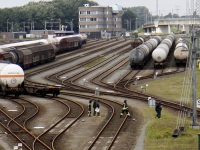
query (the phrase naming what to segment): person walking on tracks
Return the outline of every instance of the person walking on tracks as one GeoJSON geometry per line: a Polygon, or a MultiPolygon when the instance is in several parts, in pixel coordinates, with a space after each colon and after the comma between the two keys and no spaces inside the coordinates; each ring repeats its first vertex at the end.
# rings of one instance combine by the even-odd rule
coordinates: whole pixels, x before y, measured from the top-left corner
{"type": "Polygon", "coordinates": [[[99,102],[100,102],[99,99],[96,103],[95,113],[96,112],[97,113],[97,117],[101,117],[100,114],[100,106],[99,102]]]}
{"type": "Polygon", "coordinates": [[[96,99],[93,103],[93,108],[94,112],[93,110],[93,116],[96,116],[96,110],[95,112],[97,102],[96,99]]]}
{"type": "Polygon", "coordinates": [[[157,113],[155,118],[161,118],[161,115],[162,107],[160,102],[156,105],[155,109],[156,113],[157,113]]]}
{"type": "Polygon", "coordinates": [[[125,111],[127,115],[128,116],[130,117],[130,112],[129,114],[127,102],[125,99],[124,102],[122,106],[122,111],[120,115],[120,119],[123,115],[125,111]]]}
{"type": "Polygon", "coordinates": [[[91,99],[88,104],[88,116],[91,117],[91,107],[92,103],[91,105],[92,101],[91,99]]]}

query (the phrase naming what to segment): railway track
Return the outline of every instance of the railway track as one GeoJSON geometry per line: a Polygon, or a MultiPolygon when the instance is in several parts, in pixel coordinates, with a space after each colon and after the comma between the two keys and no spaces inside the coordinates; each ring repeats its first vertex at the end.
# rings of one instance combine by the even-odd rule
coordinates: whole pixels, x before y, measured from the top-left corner
{"type": "MultiPolygon", "coordinates": [[[[62,104],[63,110],[65,110],[54,123],[54,124],[39,133],[31,131],[31,128],[26,128],[23,120],[30,121],[32,117],[33,121],[38,111],[37,105],[23,106],[19,105],[18,107],[22,110],[22,117],[6,115],[5,112],[1,111],[2,115],[2,120],[9,120],[9,125],[14,127],[7,127],[6,123],[1,125],[8,131],[11,129],[14,130],[13,137],[17,138],[18,141],[23,143],[24,147],[27,149],[60,149],[63,145],[67,146],[65,142],[60,142],[67,136],[70,142],[70,130],[74,131],[76,124],[80,124],[81,118],[87,117],[87,112],[84,110],[88,108],[85,103],[73,104],[75,102],[74,98],[83,99],[87,101],[91,99],[96,100],[100,100],[102,106],[106,108],[107,112],[106,116],[99,126],[98,131],[94,131],[90,136],[90,140],[87,139],[83,145],[87,149],[103,148],[110,149],[126,147],[128,149],[132,148],[132,145],[123,144],[122,138],[132,138],[128,136],[136,134],[130,127],[138,127],[137,123],[130,118],[125,117],[120,119],[119,115],[121,112],[121,103],[100,97],[94,94],[96,86],[102,89],[99,91],[102,96],[107,96],[127,98],[134,101],[139,100],[147,102],[147,97],[151,96],[162,102],[162,104],[175,110],[185,109],[189,110],[190,108],[186,106],[180,108],[179,104],[151,95],[135,90],[131,89],[130,85],[133,85],[136,78],[140,75],[140,81],[145,80],[152,80],[156,72],[158,77],[184,72],[185,70],[181,68],[174,69],[169,72],[163,69],[150,69],[149,71],[139,70],[131,70],[129,67],[129,62],[126,56],[120,57],[124,55],[129,51],[128,41],[114,41],[110,43],[106,41],[92,41],[80,51],[87,51],[78,56],[73,56],[71,55],[79,55],[74,52],[57,56],[58,61],[47,68],[39,67],[41,68],[34,71],[28,70],[26,75],[27,81],[30,84],[40,85],[41,84],[28,79],[42,72],[62,66],[65,64],[70,64],[77,61],[76,65],[64,68],[57,73],[52,72],[51,74],[47,75],[46,79],[54,83],[62,85],[63,92],[61,92],[62,97],[55,98],[50,100],[62,104]],[[23,140],[24,138],[20,137],[19,140],[16,136],[17,132],[21,133],[28,132],[21,136],[32,139],[30,143],[23,140]],[[105,57],[104,59],[88,68],[85,66],[100,58],[98,57],[105,57]],[[33,115],[27,115],[24,109],[29,107],[34,108],[33,115]],[[126,67],[126,69],[112,81],[112,83],[107,81],[126,67]],[[99,46],[93,49],[92,45],[96,42],[99,46]],[[87,79],[87,85],[84,85],[83,79],[87,79]],[[66,98],[68,96],[74,97],[72,99],[66,98]],[[84,61],[78,61],[78,59],[84,59],[84,61]],[[31,143],[35,143],[33,147],[31,147],[31,143]],[[67,126],[60,126],[65,123],[67,126]],[[88,58],[85,56],[90,56],[93,58],[88,58]],[[103,51],[100,54],[99,51],[103,51]]],[[[135,114],[137,113],[130,109],[131,115],[135,117],[134,119],[139,120],[135,114]]],[[[131,142],[134,143],[137,138],[133,138],[131,142]]]]}

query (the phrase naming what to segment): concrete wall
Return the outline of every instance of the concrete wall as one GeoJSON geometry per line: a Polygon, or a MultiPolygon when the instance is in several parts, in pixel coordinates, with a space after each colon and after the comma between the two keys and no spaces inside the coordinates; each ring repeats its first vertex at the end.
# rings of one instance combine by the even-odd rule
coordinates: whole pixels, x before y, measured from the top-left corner
{"type": "Polygon", "coordinates": [[[26,32],[1,32],[0,34],[0,38],[2,39],[6,38],[4,39],[10,39],[22,37],[25,38],[26,36],[26,32]]]}
{"type": "Polygon", "coordinates": [[[156,33],[161,33],[166,34],[170,33],[169,30],[168,26],[158,26],[156,29],[156,33]]]}

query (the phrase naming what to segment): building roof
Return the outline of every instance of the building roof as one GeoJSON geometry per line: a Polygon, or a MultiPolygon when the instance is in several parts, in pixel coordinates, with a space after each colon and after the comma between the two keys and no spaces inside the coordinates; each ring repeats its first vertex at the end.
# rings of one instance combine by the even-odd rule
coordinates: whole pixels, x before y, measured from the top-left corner
{"type": "Polygon", "coordinates": [[[113,11],[122,11],[122,6],[116,4],[112,6],[113,11]]]}
{"type": "Polygon", "coordinates": [[[55,33],[73,33],[74,35],[74,31],[67,31],[59,30],[55,30],[55,33]]]}
{"type": "Polygon", "coordinates": [[[124,12],[122,6],[116,4],[112,6],[113,13],[118,15],[121,16],[125,13],[124,12]]]}

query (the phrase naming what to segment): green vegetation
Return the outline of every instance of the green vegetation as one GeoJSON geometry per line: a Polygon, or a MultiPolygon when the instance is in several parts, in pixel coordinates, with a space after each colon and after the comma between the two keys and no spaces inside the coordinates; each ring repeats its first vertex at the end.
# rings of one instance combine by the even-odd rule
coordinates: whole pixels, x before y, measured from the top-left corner
{"type": "Polygon", "coordinates": [[[176,126],[177,119],[178,113],[173,113],[166,108],[164,107],[163,106],[162,115],[160,119],[155,118],[155,112],[154,108],[150,108],[144,111],[148,112],[149,115],[151,115],[151,121],[147,128],[145,140],[145,150],[161,150],[159,149],[166,150],[194,150],[198,149],[198,136],[199,130],[191,129],[189,126],[191,122],[191,119],[187,119],[185,128],[186,127],[184,132],[182,132],[182,135],[178,137],[172,137],[172,134],[176,126]]]}
{"type": "MultiPolygon", "coordinates": [[[[173,101],[179,102],[180,100],[183,88],[183,85],[185,73],[181,73],[183,74],[174,75],[166,77],[159,78],[159,77],[155,80],[150,81],[148,82],[147,93],[158,96],[158,97],[162,97],[173,101]]],[[[200,70],[197,70],[197,89],[199,89],[200,89],[200,81],[198,80],[198,76],[200,76],[200,70]]],[[[200,99],[200,92],[197,90],[197,99],[200,99]]],[[[189,85],[184,85],[187,86],[189,85]]]]}
{"type": "Polygon", "coordinates": [[[176,33],[177,33],[178,28],[176,27],[172,27],[171,30],[171,32],[176,33]]]}
{"type": "Polygon", "coordinates": [[[88,68],[93,66],[99,63],[104,60],[106,59],[102,57],[84,66],[88,68]]]}
{"type": "MultiPolygon", "coordinates": [[[[53,28],[58,30],[59,22],[63,25],[67,25],[66,22],[70,22],[73,18],[74,30],[76,31],[78,27],[78,7],[82,7],[84,3],[85,4],[87,3],[92,6],[97,5],[97,3],[92,1],[86,0],[54,0],[50,1],[44,1],[36,2],[32,1],[30,2],[26,5],[18,7],[0,9],[0,31],[5,32],[7,31],[7,22],[8,24],[8,30],[11,31],[11,24],[13,21],[13,27],[14,31],[23,31],[25,25],[26,29],[24,30],[30,30],[30,26],[34,21],[34,29],[38,30],[39,29],[44,29],[45,25],[45,21],[50,22],[56,22],[53,24],[53,28]]],[[[51,28],[51,24],[47,22],[46,26],[47,30],[51,28]]]]}
{"type": "MultiPolygon", "coordinates": [[[[147,113],[151,116],[151,121],[147,128],[145,140],[145,150],[156,150],[160,149],[165,150],[194,150],[198,149],[198,136],[199,130],[191,129],[190,126],[191,122],[192,124],[191,118],[186,118],[185,130],[186,131],[182,132],[182,135],[176,138],[171,136],[173,132],[176,127],[178,114],[177,112],[173,112],[167,108],[163,107],[161,120],[156,118],[155,117],[155,113],[156,115],[154,108],[148,108],[144,110],[143,111],[147,113]]],[[[178,102],[180,101],[183,85],[184,77],[185,73],[182,74],[174,75],[166,77],[158,78],[154,80],[148,82],[147,93],[160,97],[164,98],[178,102]]],[[[198,79],[200,75],[200,70],[197,70],[197,88],[198,89],[200,89],[200,82],[198,79]]],[[[200,98],[200,94],[199,90],[197,90],[197,98],[198,100],[200,98]]],[[[138,89],[142,85],[138,85],[138,89]]]]}
{"type": "Polygon", "coordinates": [[[138,30],[138,33],[144,33],[146,31],[141,27],[140,27],[136,30],[138,30]]]}

